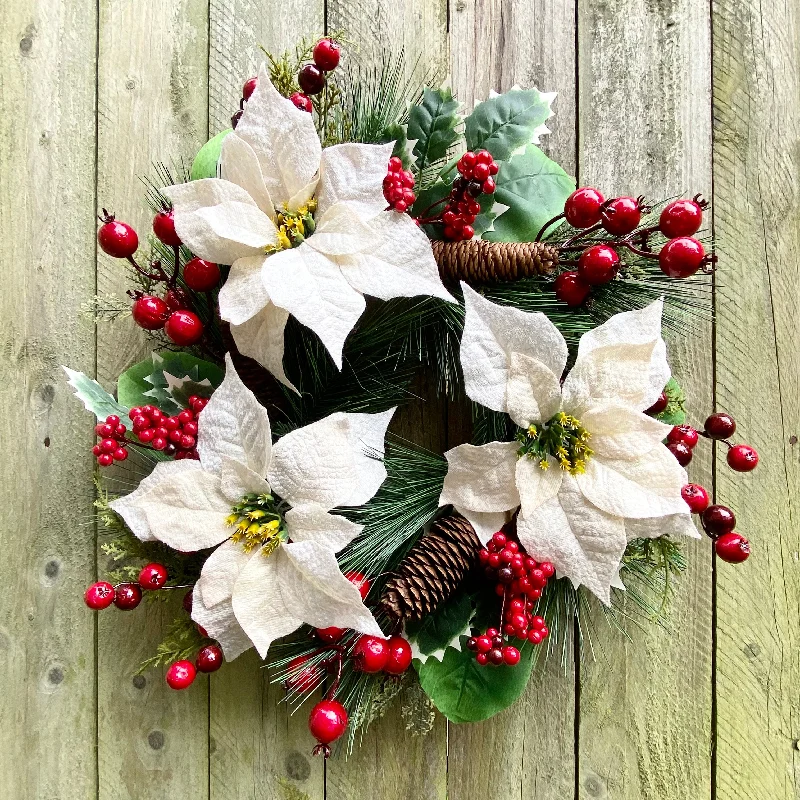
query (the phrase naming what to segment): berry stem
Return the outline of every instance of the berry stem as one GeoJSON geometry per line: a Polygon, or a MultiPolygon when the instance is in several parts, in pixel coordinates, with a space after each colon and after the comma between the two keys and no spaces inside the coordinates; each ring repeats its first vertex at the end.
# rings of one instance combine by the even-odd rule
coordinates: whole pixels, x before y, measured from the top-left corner
{"type": "Polygon", "coordinates": [[[623,239],[613,243],[619,246],[623,246],[627,248],[632,252],[641,257],[651,259],[658,260],[659,256],[658,254],[638,248],[628,239],[623,239]]]}
{"type": "Polygon", "coordinates": [[[556,222],[560,219],[564,218],[564,211],[550,219],[542,226],[537,235],[534,241],[538,242],[542,240],[545,232],[552,224],[556,222]]]}
{"type": "Polygon", "coordinates": [[[161,282],[167,280],[166,274],[161,267],[159,261],[155,262],[150,265],[158,271],[155,273],[150,273],[140,267],[131,254],[126,258],[136,270],[138,272],[143,276],[152,281],[161,282]]]}
{"type": "Polygon", "coordinates": [[[168,287],[173,290],[177,284],[180,264],[180,244],[173,247],[174,261],[172,276],[168,281],[168,287]]]}
{"type": "Polygon", "coordinates": [[[584,237],[601,229],[602,227],[602,223],[598,223],[588,228],[580,230],[567,239],[563,244],[559,245],[560,250],[561,249],[569,247],[575,242],[584,237]]]}

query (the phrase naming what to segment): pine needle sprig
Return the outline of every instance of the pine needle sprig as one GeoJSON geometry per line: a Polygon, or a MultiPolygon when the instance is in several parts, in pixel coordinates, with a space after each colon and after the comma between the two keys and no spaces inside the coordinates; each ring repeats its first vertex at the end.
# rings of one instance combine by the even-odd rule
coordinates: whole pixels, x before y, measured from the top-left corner
{"type": "Polygon", "coordinates": [[[184,612],[179,614],[170,626],[164,638],[159,644],[154,655],[142,661],[137,669],[136,674],[141,674],[150,669],[162,668],[180,660],[194,660],[198,651],[206,641],[189,615],[184,612]]]}

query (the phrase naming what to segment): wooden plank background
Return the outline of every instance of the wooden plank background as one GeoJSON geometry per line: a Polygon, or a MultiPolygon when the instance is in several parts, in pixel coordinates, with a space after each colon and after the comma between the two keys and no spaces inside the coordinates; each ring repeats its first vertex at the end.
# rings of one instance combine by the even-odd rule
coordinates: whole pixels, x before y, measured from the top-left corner
{"type": "MultiPolygon", "coordinates": [[[[0,796],[21,800],[148,800],[167,797],[218,800],[519,797],[523,800],[787,800],[800,798],[799,533],[793,522],[800,428],[800,373],[795,322],[800,282],[800,8],[775,0],[412,0],[249,0],[4,0],[0,20],[0,296],[0,397],[0,535],[0,796]],[[132,679],[133,667],[157,640],[170,612],[130,615],[124,627],[86,612],[80,596],[99,566],[91,514],[91,421],[73,402],[57,368],[62,362],[94,374],[106,385],[144,352],[144,340],[129,322],[95,330],[79,318],[79,307],[94,293],[124,290],[118,263],[96,252],[94,214],[106,205],[146,231],[149,218],[138,179],[154,160],[188,160],[207,136],[227,126],[242,85],[259,60],[258,44],[277,50],[326,29],[345,29],[369,60],[386,44],[440,59],[458,96],[466,104],[517,84],[559,92],[546,149],[569,170],[606,191],[662,197],[698,190],[713,200],[712,221],[722,268],[716,280],[716,322],[675,343],[676,372],[689,390],[696,424],[714,404],[735,414],[746,439],[759,449],[763,463],[752,476],[736,477],[706,450],[691,471],[734,508],[755,552],[742,568],[713,562],[706,540],[690,547],[691,565],[674,606],[671,631],[649,630],[629,642],[607,631],[597,660],[570,664],[566,676],[556,663],[535,677],[519,704],[481,725],[448,727],[441,719],[427,738],[410,737],[397,717],[376,723],[353,758],[322,763],[310,757],[304,715],[288,716],[251,653],[184,694],[171,693],[157,676],[132,679]]],[[[457,409],[428,404],[406,412],[403,431],[439,449],[458,443],[466,426],[457,409]]]]}

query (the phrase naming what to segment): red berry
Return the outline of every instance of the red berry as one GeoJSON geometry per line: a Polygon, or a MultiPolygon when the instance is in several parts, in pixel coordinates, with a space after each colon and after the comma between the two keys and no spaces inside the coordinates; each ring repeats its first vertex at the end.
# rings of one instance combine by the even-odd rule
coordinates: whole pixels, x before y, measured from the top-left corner
{"type": "Polygon", "coordinates": [[[320,93],[325,85],[325,78],[323,73],[320,68],[313,64],[308,64],[300,69],[298,76],[298,82],[303,92],[307,95],[314,95],[320,93]]]}
{"type": "Polygon", "coordinates": [[[494,665],[498,665],[503,663],[503,656],[502,651],[499,647],[494,647],[488,654],[488,660],[494,665]]]}
{"type": "Polygon", "coordinates": [[[100,448],[101,452],[112,453],[117,447],[117,442],[113,439],[104,439],[100,444],[100,448]]]}
{"type": "Polygon", "coordinates": [[[759,457],[755,449],[745,444],[741,444],[732,447],[728,450],[727,457],[727,464],[734,470],[738,472],[748,472],[753,470],[758,465],[759,457]]]}
{"type": "Polygon", "coordinates": [[[540,643],[544,638],[540,630],[529,630],[527,637],[528,641],[535,645],[540,643]]]}
{"type": "Polygon", "coordinates": [[[118,461],[123,461],[127,459],[129,455],[127,449],[123,447],[118,447],[112,454],[113,460],[118,461]]]}
{"type": "Polygon", "coordinates": [[[384,668],[387,673],[391,675],[399,675],[405,672],[411,664],[412,658],[412,653],[410,643],[404,638],[400,636],[392,636],[388,642],[388,659],[384,668]]]}
{"type": "Polygon", "coordinates": [[[346,573],[345,572],[345,577],[352,583],[357,586],[363,600],[365,600],[371,588],[371,582],[362,573],[355,571],[351,571],[346,573]]]}
{"type": "Polygon", "coordinates": [[[153,231],[158,238],[165,244],[172,247],[176,247],[181,244],[181,240],[175,231],[174,214],[171,208],[169,210],[158,212],[155,216],[152,223],[153,231]]]}
{"type": "Polygon", "coordinates": [[[311,98],[306,94],[299,92],[295,92],[289,98],[296,107],[301,110],[310,113],[313,111],[313,104],[311,98]]]}
{"type": "Polygon", "coordinates": [[[138,236],[135,231],[130,225],[116,221],[113,216],[106,216],[103,224],[98,231],[97,238],[101,249],[107,254],[116,258],[127,258],[133,255],[138,247],[138,236]]]}
{"type": "Polygon", "coordinates": [[[486,181],[490,176],[489,164],[480,162],[475,165],[472,171],[474,179],[480,182],[486,181]]]}
{"type": "Polygon", "coordinates": [[[168,577],[167,569],[163,565],[156,563],[149,563],[140,571],[138,579],[139,585],[146,590],[155,590],[159,589],[165,585],[168,577]]]}
{"type": "Polygon", "coordinates": [[[389,656],[389,647],[388,640],[374,636],[362,635],[356,643],[352,653],[356,669],[368,673],[376,673],[384,670],[388,662],[389,656]]]}
{"type": "Polygon", "coordinates": [[[492,642],[490,637],[484,635],[476,638],[476,646],[479,653],[487,653],[491,650],[492,646],[492,642]]]}
{"type": "Polygon", "coordinates": [[[685,278],[694,274],[701,267],[705,254],[703,246],[697,239],[686,237],[672,239],[664,245],[659,254],[659,264],[662,271],[671,278],[685,278]]]}
{"type": "Polygon", "coordinates": [[[89,586],[86,591],[84,597],[85,602],[88,607],[94,610],[101,610],[109,607],[114,600],[115,594],[114,587],[109,583],[105,581],[98,581],[89,586]]]}
{"type": "Polygon", "coordinates": [[[721,535],[733,530],[736,524],[736,517],[731,509],[723,505],[710,505],[703,513],[701,517],[702,523],[707,532],[715,536],[721,535]]]}
{"type": "Polygon", "coordinates": [[[288,665],[289,674],[284,683],[284,687],[287,692],[311,692],[321,684],[325,676],[325,672],[320,664],[311,662],[310,656],[300,655],[291,660],[288,665]]]}
{"type": "Polygon", "coordinates": [[[313,53],[313,60],[317,67],[326,72],[334,69],[338,66],[340,59],[340,48],[337,43],[329,39],[322,39],[314,46],[313,53]]]}
{"type": "Polygon", "coordinates": [[[673,426],[667,437],[668,442],[673,443],[677,443],[681,442],[691,449],[695,447],[699,439],[699,434],[694,428],[688,425],[673,426]]]}
{"type": "Polygon", "coordinates": [[[242,97],[245,101],[249,100],[256,88],[258,80],[257,77],[250,77],[244,84],[242,90],[242,97]]]}
{"type": "Polygon", "coordinates": [[[750,548],[749,541],[736,532],[729,532],[720,536],[715,540],[714,545],[715,553],[723,560],[730,563],[740,563],[746,560],[750,554],[750,548]]]}
{"type": "Polygon", "coordinates": [[[115,415],[110,415],[106,417],[105,423],[112,426],[117,426],[120,422],[119,416],[115,415]]]}
{"type": "Polygon", "coordinates": [[[485,150],[478,150],[475,155],[477,164],[483,164],[490,165],[494,163],[493,157],[489,151],[485,150]]]}
{"type": "Polygon", "coordinates": [[[680,465],[686,467],[692,459],[692,449],[682,442],[675,442],[667,444],[667,447],[677,460],[680,465]]]}
{"type": "Polygon", "coordinates": [[[709,416],[704,423],[704,428],[709,437],[716,440],[726,439],[733,435],[736,429],[736,423],[732,416],[724,412],[718,412],[709,416]]]}
{"type": "Polygon", "coordinates": [[[323,700],[312,709],[309,719],[309,729],[313,737],[322,745],[328,745],[342,736],[348,724],[348,713],[342,704],[335,700],[323,700]]]}
{"type": "Polygon", "coordinates": [[[170,315],[165,324],[165,331],[169,339],[180,346],[189,346],[198,342],[203,334],[203,325],[198,316],[191,311],[175,311],[170,315]]]}
{"type": "Polygon", "coordinates": [[[189,687],[193,682],[196,676],[196,668],[189,660],[183,660],[173,663],[169,668],[166,675],[166,682],[172,689],[181,690],[189,687]]]}
{"type": "Polygon", "coordinates": [[[398,173],[402,172],[403,166],[402,160],[397,156],[393,156],[389,159],[387,168],[389,173],[398,173]]]}
{"type": "Polygon", "coordinates": [[[316,635],[323,641],[329,643],[337,643],[341,639],[345,632],[345,629],[331,626],[326,628],[316,629],[316,635]]]}
{"type": "Polygon", "coordinates": [[[697,514],[701,513],[707,509],[710,501],[708,493],[705,488],[698,484],[693,484],[689,483],[682,487],[681,492],[682,497],[689,507],[691,512],[697,514]]]}
{"type": "Polygon", "coordinates": [[[218,645],[210,644],[201,648],[198,653],[196,659],[196,667],[200,672],[209,673],[216,671],[221,667],[224,659],[222,650],[218,645]]]}
{"type": "Polygon", "coordinates": [[[220,271],[217,264],[198,258],[193,258],[184,266],[183,275],[184,280],[188,288],[197,292],[204,292],[209,291],[216,287],[220,279],[220,271]]]}
{"type": "Polygon", "coordinates": [[[474,236],[474,228],[470,225],[464,225],[461,230],[461,240],[471,240],[474,236]]]}
{"type": "Polygon", "coordinates": [[[99,444],[95,444],[92,449],[92,451],[93,455],[98,456],[102,453],[102,451],[99,444]]]}
{"type": "Polygon", "coordinates": [[[137,607],[140,603],[142,599],[142,590],[138,585],[130,583],[123,583],[116,587],[114,593],[114,604],[122,610],[131,610],[137,607]]]}
{"type": "Polygon", "coordinates": [[[507,541],[507,537],[503,532],[499,531],[494,533],[491,541],[497,546],[502,549],[505,545],[507,541]]]}
{"type": "Polygon", "coordinates": [[[542,572],[545,578],[548,579],[552,577],[555,573],[555,569],[554,565],[550,562],[544,562],[540,563],[539,568],[542,572]]]}
{"type": "Polygon", "coordinates": [[[554,283],[555,294],[558,300],[566,303],[571,307],[576,307],[582,304],[590,294],[591,288],[580,276],[577,271],[568,271],[560,274],[556,279],[554,283]]]}
{"type": "Polygon", "coordinates": [[[132,309],[132,316],[137,325],[146,330],[156,330],[164,327],[169,315],[169,310],[167,305],[163,299],[150,295],[143,295],[134,302],[132,309]]]}
{"type": "Polygon", "coordinates": [[[493,177],[488,177],[483,182],[481,187],[484,194],[493,194],[496,189],[496,182],[493,177]]]}
{"type": "Polygon", "coordinates": [[[654,416],[659,414],[665,410],[670,402],[666,392],[662,391],[658,398],[653,405],[646,409],[644,413],[654,416]]]}
{"type": "Polygon", "coordinates": [[[698,203],[693,200],[685,199],[679,199],[670,203],[662,210],[659,221],[660,230],[668,238],[691,236],[699,229],[702,223],[702,209],[698,203]]]}
{"type": "Polygon", "coordinates": [[[485,666],[489,661],[487,653],[478,653],[476,656],[476,662],[482,666],[485,666]]]}
{"type": "Polygon", "coordinates": [[[106,453],[102,453],[97,457],[97,461],[99,465],[105,467],[110,466],[113,462],[113,455],[106,453]]]}
{"type": "Polygon", "coordinates": [[[601,244],[592,246],[583,251],[579,259],[578,274],[585,282],[591,285],[600,285],[610,282],[616,275],[620,260],[616,251],[610,246],[601,244]]]}
{"type": "Polygon", "coordinates": [[[570,195],[565,203],[564,211],[565,217],[569,224],[576,228],[587,228],[599,222],[601,217],[601,207],[604,201],[603,195],[595,189],[588,187],[578,189],[570,195]]]}
{"type": "Polygon", "coordinates": [[[607,232],[615,236],[624,236],[630,233],[641,223],[641,208],[638,200],[631,197],[620,197],[612,200],[603,206],[601,213],[602,225],[607,232]]]}
{"type": "Polygon", "coordinates": [[[516,665],[520,659],[520,653],[518,649],[512,646],[505,646],[502,650],[503,661],[508,665],[516,665]]]}

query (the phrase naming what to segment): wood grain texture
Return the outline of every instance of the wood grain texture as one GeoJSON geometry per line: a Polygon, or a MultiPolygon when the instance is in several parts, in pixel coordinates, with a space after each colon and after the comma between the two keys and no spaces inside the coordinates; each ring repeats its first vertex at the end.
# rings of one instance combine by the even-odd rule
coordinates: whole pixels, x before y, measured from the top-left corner
{"type": "MultiPolygon", "coordinates": [[[[207,136],[207,7],[204,0],[158,0],[147,5],[147,13],[134,1],[112,2],[100,2],[98,90],[98,203],[135,226],[143,243],[151,231],[152,214],[144,204],[144,188],[138,177],[151,171],[152,161],[189,161],[207,136]]],[[[133,674],[140,661],[149,656],[178,612],[180,597],[129,613],[124,622],[114,608],[99,616],[98,663],[99,798],[147,800],[168,796],[208,798],[207,679],[201,679],[187,692],[175,693],[167,687],[159,670],[135,678],[133,674]]],[[[112,389],[120,372],[153,349],[129,318],[112,326],[100,325],[98,337],[98,378],[112,389]]],[[[123,296],[128,284],[121,263],[100,253],[97,279],[100,290],[123,296]]]]}
{"type": "Polygon", "coordinates": [[[0,34],[0,261],[3,291],[0,295],[2,346],[0,358],[0,450],[0,542],[0,679],[3,689],[0,734],[0,796],[27,800],[94,797],[96,787],[94,661],[94,620],[82,604],[82,592],[94,575],[91,466],[86,454],[91,444],[92,422],[72,396],[59,365],[66,364],[93,373],[95,348],[93,329],[79,318],[80,304],[94,293],[94,178],[96,26],[95,11],[57,3],[28,0],[4,6],[0,34]]]}
{"type": "MultiPolygon", "coordinates": [[[[706,6],[682,0],[611,0],[601,3],[580,1],[578,13],[580,184],[598,186],[607,197],[622,193],[662,200],[685,192],[710,194],[711,180],[709,99],[710,93],[709,19],[706,6]]],[[[584,800],[599,798],[665,800],[711,796],[711,576],[708,540],[687,543],[688,571],[679,581],[666,631],[653,626],[631,631],[631,643],[613,633],[601,619],[596,628],[602,650],[596,661],[586,660],[580,667],[578,796],[584,800]]],[[[690,421],[700,423],[712,404],[711,326],[700,324],[669,343],[672,370],[687,392],[690,421]]],[[[698,447],[690,472],[693,479],[710,486],[711,448],[698,447]]]]}
{"type": "Polygon", "coordinates": [[[718,800],[793,799],[800,796],[798,749],[800,660],[798,629],[800,586],[797,567],[800,542],[795,516],[799,485],[797,441],[800,412],[800,367],[796,330],[800,249],[800,14],[796,5],[776,2],[719,2],[714,5],[713,39],[714,179],[714,226],[723,270],[719,274],[716,364],[718,407],[734,413],[739,427],[734,440],[753,444],[762,456],[758,470],[748,475],[735,474],[725,464],[723,448],[719,448],[716,475],[717,500],[733,508],[739,521],[736,529],[751,540],[753,553],[744,570],[717,561],[716,714],[716,796],[718,800]]]}

